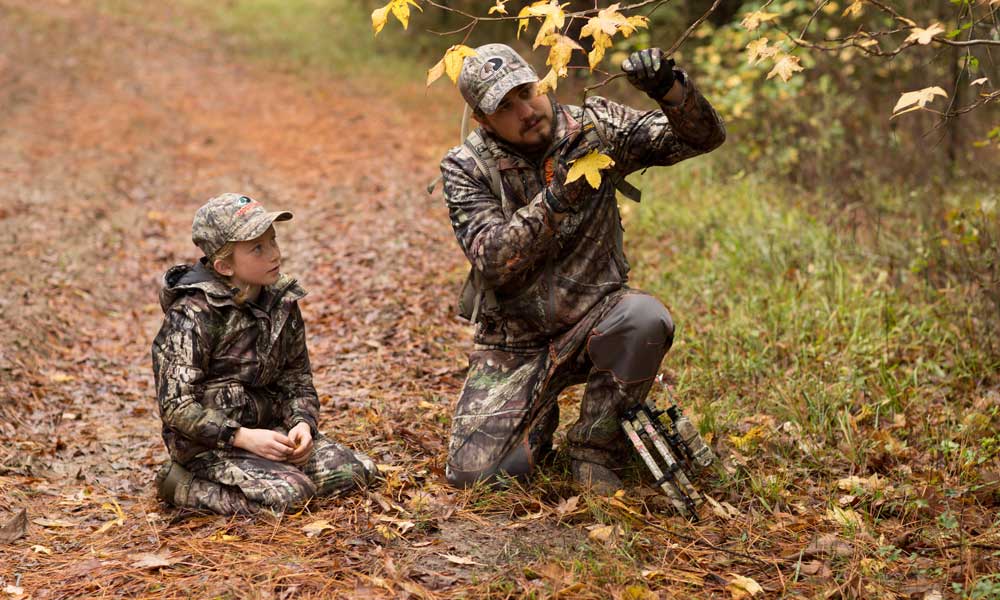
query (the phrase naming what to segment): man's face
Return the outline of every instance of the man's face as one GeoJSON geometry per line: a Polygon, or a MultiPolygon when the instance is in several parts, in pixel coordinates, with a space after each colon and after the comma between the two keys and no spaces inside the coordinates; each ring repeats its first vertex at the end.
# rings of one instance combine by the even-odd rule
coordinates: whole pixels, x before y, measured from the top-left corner
{"type": "Polygon", "coordinates": [[[273,225],[261,236],[252,240],[236,242],[233,253],[227,266],[231,273],[222,273],[231,277],[231,282],[238,287],[255,286],[265,286],[275,284],[280,276],[281,254],[273,225]]]}
{"type": "Polygon", "coordinates": [[[552,143],[553,129],[553,114],[552,105],[547,95],[537,95],[537,83],[528,83],[512,89],[502,99],[494,113],[475,118],[488,132],[499,137],[517,148],[532,151],[546,148],[552,143]]]}

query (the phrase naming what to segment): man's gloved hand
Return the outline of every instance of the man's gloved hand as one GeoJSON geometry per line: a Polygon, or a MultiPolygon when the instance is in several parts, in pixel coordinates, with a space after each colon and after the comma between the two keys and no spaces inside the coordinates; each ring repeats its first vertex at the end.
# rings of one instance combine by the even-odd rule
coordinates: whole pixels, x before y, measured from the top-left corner
{"type": "Polygon", "coordinates": [[[631,53],[629,57],[624,60],[621,67],[632,85],[658,101],[662,100],[671,89],[675,81],[674,64],[673,58],[665,58],[661,49],[657,48],[651,48],[631,53]]]}
{"type": "Polygon", "coordinates": [[[555,154],[552,158],[553,163],[551,180],[546,190],[546,201],[553,210],[558,213],[577,212],[584,199],[595,191],[583,177],[568,184],[565,181],[573,161],[584,156],[594,148],[592,144],[583,143],[584,136],[577,134],[574,138],[567,141],[555,154]]]}

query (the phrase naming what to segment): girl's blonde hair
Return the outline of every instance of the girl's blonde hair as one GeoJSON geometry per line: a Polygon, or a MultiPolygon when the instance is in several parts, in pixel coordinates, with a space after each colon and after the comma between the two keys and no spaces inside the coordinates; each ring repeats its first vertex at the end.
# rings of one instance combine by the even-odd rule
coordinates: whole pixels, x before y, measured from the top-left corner
{"type": "MultiPolygon", "coordinates": [[[[208,264],[210,268],[218,277],[231,284],[230,278],[218,272],[215,268],[215,262],[219,260],[228,261],[233,255],[235,248],[235,242],[227,242],[207,260],[208,264]]],[[[239,291],[234,295],[233,300],[237,305],[241,305],[247,301],[247,291],[237,287],[239,291]]]]}

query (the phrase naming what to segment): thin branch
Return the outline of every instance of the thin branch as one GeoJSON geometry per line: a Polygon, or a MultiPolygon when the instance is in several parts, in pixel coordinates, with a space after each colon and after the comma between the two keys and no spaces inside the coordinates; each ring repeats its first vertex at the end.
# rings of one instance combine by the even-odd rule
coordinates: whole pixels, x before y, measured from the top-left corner
{"type": "MultiPolygon", "coordinates": [[[[720,4],[721,0],[715,0],[711,7],[698,19],[690,25],[686,31],[664,52],[665,56],[670,56],[674,54],[684,42],[688,39],[695,29],[703,23],[720,4]]],[[[610,76],[597,84],[590,86],[584,88],[583,93],[584,99],[590,91],[603,87],[614,80],[624,76],[624,73],[617,73],[610,76]]],[[[660,0],[661,5],[665,0],[660,0]]]]}
{"type": "MultiPolygon", "coordinates": [[[[510,21],[533,17],[523,17],[510,15],[494,17],[484,16],[477,16],[456,8],[441,4],[434,0],[424,0],[430,5],[442,10],[456,14],[472,20],[481,21],[510,21]]],[[[662,0],[644,0],[632,4],[620,7],[618,12],[623,12],[633,11],[648,5],[664,1],[662,0]]],[[[588,9],[564,14],[567,18],[580,17],[597,14],[601,9],[597,7],[593,9],[588,9]]]]}
{"type": "Polygon", "coordinates": [[[688,39],[695,29],[703,23],[716,9],[722,0],[715,0],[709,9],[687,29],[683,35],[670,47],[666,53],[667,56],[674,54],[684,42],[688,39]]]}

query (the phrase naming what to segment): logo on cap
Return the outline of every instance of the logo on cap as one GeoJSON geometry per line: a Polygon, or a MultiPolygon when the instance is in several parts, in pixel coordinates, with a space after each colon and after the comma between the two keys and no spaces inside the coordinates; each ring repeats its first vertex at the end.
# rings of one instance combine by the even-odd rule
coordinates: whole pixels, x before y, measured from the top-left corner
{"type": "Polygon", "coordinates": [[[483,64],[480,71],[480,77],[483,79],[487,79],[494,76],[499,73],[500,69],[506,64],[502,57],[492,57],[483,64]]]}

